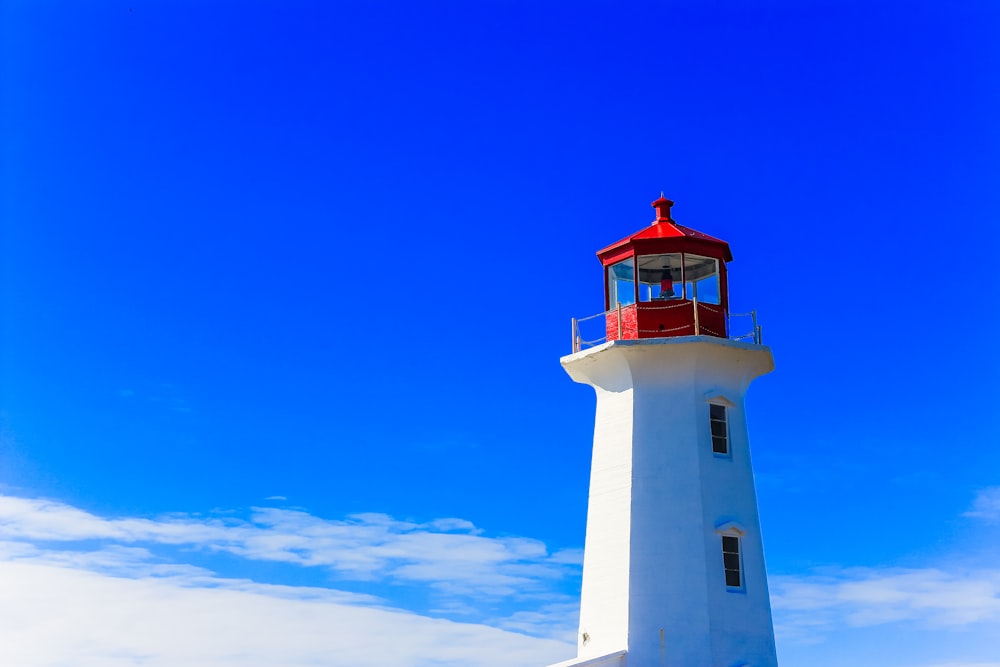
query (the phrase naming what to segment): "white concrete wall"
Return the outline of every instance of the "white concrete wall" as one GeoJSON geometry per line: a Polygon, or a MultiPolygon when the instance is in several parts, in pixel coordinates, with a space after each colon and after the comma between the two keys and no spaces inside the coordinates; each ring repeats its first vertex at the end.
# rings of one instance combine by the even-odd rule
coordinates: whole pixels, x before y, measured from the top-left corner
{"type": "Polygon", "coordinates": [[[626,651],[621,650],[613,653],[596,657],[584,658],[579,657],[551,665],[548,667],[625,667],[626,663],[626,651]]]}
{"type": "Polygon", "coordinates": [[[631,341],[617,341],[564,358],[562,363],[574,380],[594,386],[598,397],[584,564],[578,657],[601,656],[626,647],[629,667],[729,667],[742,661],[754,667],[774,667],[776,661],[756,502],[743,407],[744,394],[751,380],[773,369],[769,348],[708,337],[686,337],[631,341]],[[732,592],[725,587],[719,526],[746,531],[742,538],[744,591],[732,592]],[[708,411],[710,398],[729,402],[730,456],[720,457],[712,452],[708,411]]]}
{"type": "Polygon", "coordinates": [[[595,442],[601,442],[593,451],[584,560],[580,626],[578,634],[578,657],[583,658],[602,656],[626,649],[628,633],[628,610],[632,451],[631,442],[632,404],[631,375],[624,357],[612,359],[595,359],[591,373],[600,378],[600,384],[594,385],[598,395],[595,425],[595,442]]]}

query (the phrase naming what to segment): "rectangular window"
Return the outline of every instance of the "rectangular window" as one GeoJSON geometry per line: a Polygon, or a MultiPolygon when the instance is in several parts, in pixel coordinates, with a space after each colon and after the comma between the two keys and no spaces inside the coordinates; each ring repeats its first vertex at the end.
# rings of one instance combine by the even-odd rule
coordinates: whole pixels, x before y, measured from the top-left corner
{"type": "Polygon", "coordinates": [[[729,455],[728,440],[727,411],[725,405],[710,404],[710,420],[713,452],[717,454],[729,455]]]}
{"type": "Polygon", "coordinates": [[[684,254],[684,277],[687,298],[702,303],[717,305],[721,303],[718,260],[713,258],[690,254],[684,254]]]}
{"type": "Polygon", "coordinates": [[[609,309],[614,310],[619,303],[624,307],[635,302],[634,266],[631,258],[612,265],[608,267],[608,281],[609,309]]]}
{"type": "Polygon", "coordinates": [[[684,296],[683,265],[681,252],[655,255],[642,255],[637,258],[638,274],[639,300],[643,302],[674,300],[682,300],[684,296]]]}
{"type": "Polygon", "coordinates": [[[740,538],[734,536],[722,535],[722,547],[724,566],[726,585],[729,588],[741,588],[743,583],[741,573],[740,538]]]}

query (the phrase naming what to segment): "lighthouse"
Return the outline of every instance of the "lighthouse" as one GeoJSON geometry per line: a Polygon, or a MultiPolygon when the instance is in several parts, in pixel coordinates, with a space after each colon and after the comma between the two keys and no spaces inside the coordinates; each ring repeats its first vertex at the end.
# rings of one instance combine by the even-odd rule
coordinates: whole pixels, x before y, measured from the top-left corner
{"type": "Polygon", "coordinates": [[[752,380],[773,370],[771,350],[763,345],[755,314],[741,330],[729,311],[727,265],[733,258],[727,242],[674,222],[671,201],[662,197],[652,204],[657,214],[652,224],[596,253],[604,269],[605,309],[590,322],[573,319],[573,353],[560,360],[572,380],[595,388],[597,400],[584,558],[577,658],[552,667],[773,667],[777,664],[760,526],[750,455],[744,396],[752,380]],[[604,335],[589,342],[583,332],[588,324],[604,335]]]}

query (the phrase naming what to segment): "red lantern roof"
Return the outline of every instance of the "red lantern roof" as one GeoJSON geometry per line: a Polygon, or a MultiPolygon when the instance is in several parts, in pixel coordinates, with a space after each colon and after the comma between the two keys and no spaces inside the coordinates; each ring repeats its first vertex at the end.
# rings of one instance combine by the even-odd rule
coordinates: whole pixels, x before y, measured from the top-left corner
{"type": "Polygon", "coordinates": [[[635,250],[641,252],[663,252],[687,250],[689,251],[708,250],[710,255],[721,256],[727,263],[733,259],[729,246],[727,242],[679,224],[670,217],[670,209],[674,202],[662,196],[651,204],[657,211],[657,217],[651,225],[597,252],[598,257],[606,266],[635,250]]]}

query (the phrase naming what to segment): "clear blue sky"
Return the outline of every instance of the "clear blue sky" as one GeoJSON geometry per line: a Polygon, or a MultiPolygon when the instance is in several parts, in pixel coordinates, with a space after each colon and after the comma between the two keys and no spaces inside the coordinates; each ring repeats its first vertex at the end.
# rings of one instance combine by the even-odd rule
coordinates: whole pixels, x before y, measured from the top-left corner
{"type": "MultiPolygon", "coordinates": [[[[679,222],[730,241],[732,309],[757,308],[777,369],[751,387],[747,408],[782,667],[999,665],[994,638],[1000,630],[1000,481],[997,224],[1000,214],[1000,9],[995,3],[565,2],[19,2],[3,3],[0,415],[0,568],[11,605],[57,609],[47,620],[100,637],[94,665],[139,654],[180,665],[179,644],[162,638],[195,608],[214,608],[244,634],[211,633],[193,654],[221,666],[244,641],[267,642],[253,605],[290,605],[283,619],[303,613],[294,655],[280,637],[252,649],[291,665],[494,664],[485,647],[496,641],[526,666],[571,657],[584,530],[594,399],[590,389],[572,384],[557,362],[569,350],[570,320],[602,309],[601,270],[593,252],[652,221],[649,203],[664,190],[679,222]],[[435,641],[366,653],[389,625],[435,641]],[[92,591],[116,588],[123,602],[95,611],[92,591]],[[158,621],[133,633],[99,617],[127,623],[142,610],[158,621]],[[338,663],[322,641],[359,652],[338,663]]],[[[0,614],[0,658],[39,666],[81,653],[40,618],[0,614]]]]}

